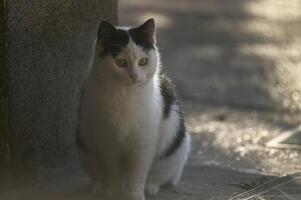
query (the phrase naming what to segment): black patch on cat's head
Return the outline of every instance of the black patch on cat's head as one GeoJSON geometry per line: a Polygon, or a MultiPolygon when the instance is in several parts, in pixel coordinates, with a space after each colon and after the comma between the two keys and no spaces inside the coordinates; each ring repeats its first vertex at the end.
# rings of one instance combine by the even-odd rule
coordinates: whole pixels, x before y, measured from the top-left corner
{"type": "Polygon", "coordinates": [[[154,49],[155,45],[155,23],[154,19],[150,18],[152,19],[147,20],[145,23],[138,27],[129,29],[129,34],[134,42],[139,45],[143,47],[144,50],[147,50],[154,49]]]}
{"type": "Polygon", "coordinates": [[[99,55],[101,57],[108,55],[115,57],[119,54],[122,49],[126,47],[131,37],[134,42],[145,50],[155,49],[155,24],[154,19],[149,19],[144,23],[140,26],[128,30],[123,30],[116,27],[110,23],[106,21],[102,21],[99,26],[97,36],[97,42],[100,48],[99,55]]]}
{"type": "Polygon", "coordinates": [[[99,53],[99,56],[103,57],[101,56],[111,55],[115,57],[119,54],[122,49],[122,48],[126,47],[129,41],[129,36],[127,32],[127,31],[115,28],[112,24],[106,21],[102,21],[99,26],[97,38],[98,42],[98,45],[100,45],[101,49],[99,53]]]}

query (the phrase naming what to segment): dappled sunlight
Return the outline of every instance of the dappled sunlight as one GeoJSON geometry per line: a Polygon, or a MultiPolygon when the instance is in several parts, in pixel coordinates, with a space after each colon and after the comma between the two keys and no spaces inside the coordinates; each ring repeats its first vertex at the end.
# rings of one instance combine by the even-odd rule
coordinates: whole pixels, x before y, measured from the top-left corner
{"type": "Polygon", "coordinates": [[[301,2],[298,0],[291,0],[287,1],[279,0],[265,0],[263,1],[246,1],[245,7],[247,11],[257,16],[257,17],[261,17],[268,20],[275,20],[283,22],[288,22],[292,20],[300,19],[301,15],[301,2]]]}
{"type": "Polygon", "coordinates": [[[248,1],[244,6],[247,12],[255,16],[240,24],[240,28],[246,33],[260,35],[267,41],[273,40],[276,42],[267,42],[251,44],[241,44],[238,46],[238,50],[242,55],[251,56],[255,56],[263,59],[267,62],[273,62],[273,66],[266,68],[267,76],[267,85],[269,94],[278,107],[290,110],[301,110],[301,103],[300,98],[296,98],[299,94],[301,86],[301,64],[300,60],[301,56],[301,51],[300,47],[301,43],[300,39],[301,27],[301,2],[297,0],[293,0],[288,2],[276,0],[268,0],[266,1],[248,1]]]}
{"type": "Polygon", "coordinates": [[[275,116],[273,112],[259,112],[235,111],[228,109],[204,108],[197,112],[192,108],[187,109],[191,111],[187,115],[187,123],[189,131],[193,134],[196,141],[199,145],[195,146],[192,162],[205,164],[222,167],[230,167],[233,169],[257,173],[266,173],[279,174],[283,175],[289,173],[297,172],[300,168],[295,166],[300,162],[301,151],[293,150],[272,149],[265,146],[265,143],[270,140],[271,136],[279,135],[287,127],[294,127],[299,121],[295,119],[301,116],[288,114],[280,116],[275,116]],[[276,127],[275,124],[281,125],[282,128],[276,127]],[[282,163],[287,163],[284,169],[282,163]]]}
{"type": "Polygon", "coordinates": [[[297,61],[301,58],[301,51],[299,47],[301,44],[295,43],[291,43],[283,45],[267,44],[241,45],[238,50],[244,55],[249,56],[253,56],[262,57],[268,60],[273,60],[275,63],[272,70],[276,72],[273,72],[278,75],[275,78],[274,73],[271,79],[280,79],[283,83],[272,87],[269,91],[272,98],[276,101],[278,101],[278,105],[279,105],[287,109],[292,109],[296,110],[301,109],[300,98],[300,91],[293,88],[301,88],[301,62],[297,61]],[[282,97],[282,93],[286,93],[286,97],[282,97]],[[291,81],[295,79],[297,81],[291,81]]]}
{"type": "Polygon", "coordinates": [[[298,48],[296,48],[297,44],[292,44],[284,45],[282,48],[277,45],[273,44],[257,44],[253,45],[240,45],[239,50],[242,54],[247,55],[254,55],[258,56],[265,57],[268,59],[276,59],[280,60],[281,59],[285,59],[289,57],[291,59],[298,59],[301,55],[301,50],[300,52],[298,48]]]}
{"type": "Polygon", "coordinates": [[[301,48],[301,1],[295,0],[290,1],[274,0],[226,0],[222,2],[218,0],[202,1],[189,0],[161,1],[157,0],[151,1],[144,0],[136,3],[131,0],[129,5],[122,4],[126,7],[120,19],[122,23],[127,23],[142,19],[150,14],[159,15],[158,42],[162,58],[163,68],[176,84],[179,95],[184,103],[188,130],[193,133],[195,148],[190,163],[213,165],[258,173],[281,174],[295,172],[300,164],[300,152],[293,150],[281,150],[268,148],[264,145],[272,138],[280,134],[284,131],[300,124],[301,114],[301,48]]]}
{"type": "Polygon", "coordinates": [[[222,51],[219,46],[215,45],[201,45],[203,46],[193,47],[187,50],[191,56],[201,59],[218,59],[220,55],[221,57],[222,51]]]}
{"type": "Polygon", "coordinates": [[[254,18],[256,19],[252,19],[245,21],[241,22],[239,26],[242,33],[249,34],[254,34],[262,36],[260,37],[265,37],[269,42],[268,38],[270,37],[274,38],[278,38],[279,40],[283,40],[286,35],[286,31],[280,28],[276,28],[272,26],[271,27],[271,23],[267,23],[265,20],[254,18]]]}

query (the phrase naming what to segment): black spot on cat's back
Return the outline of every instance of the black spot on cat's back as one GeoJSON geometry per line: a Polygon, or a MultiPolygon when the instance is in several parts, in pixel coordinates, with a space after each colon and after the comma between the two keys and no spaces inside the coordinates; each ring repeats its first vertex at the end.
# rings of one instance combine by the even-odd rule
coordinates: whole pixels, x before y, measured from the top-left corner
{"type": "Polygon", "coordinates": [[[172,110],[172,106],[177,104],[177,106],[173,108],[173,110],[176,109],[175,112],[177,113],[179,120],[177,128],[173,139],[169,145],[166,149],[161,155],[160,157],[161,159],[165,159],[173,155],[180,147],[184,140],[186,136],[186,131],[185,124],[182,111],[180,106],[176,98],[176,94],[174,86],[171,81],[166,75],[161,73],[159,76],[160,84],[160,89],[163,100],[164,105],[163,106],[163,121],[164,119],[168,120],[169,117],[172,110]]]}
{"type": "Polygon", "coordinates": [[[170,79],[165,75],[164,74],[160,74],[159,76],[160,86],[160,91],[163,98],[163,104],[164,102],[163,109],[163,116],[166,120],[168,118],[171,111],[171,108],[174,103],[175,103],[176,99],[176,97],[173,84],[172,84],[170,79]]]}
{"type": "Polygon", "coordinates": [[[161,156],[161,159],[165,159],[169,157],[175,153],[181,146],[186,136],[186,130],[185,126],[184,119],[181,113],[179,113],[179,122],[176,133],[171,143],[166,150],[161,156]]]}

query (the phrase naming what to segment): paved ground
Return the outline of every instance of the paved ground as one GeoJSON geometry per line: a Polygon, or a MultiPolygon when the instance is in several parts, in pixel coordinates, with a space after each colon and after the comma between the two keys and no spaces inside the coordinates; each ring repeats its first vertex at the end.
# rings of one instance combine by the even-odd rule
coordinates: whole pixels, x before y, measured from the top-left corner
{"type": "MultiPolygon", "coordinates": [[[[162,199],[166,200],[169,199],[194,200],[225,200],[255,186],[275,179],[275,177],[244,173],[212,167],[208,167],[196,165],[187,165],[181,183],[176,188],[163,190],[155,198],[148,198],[149,200],[162,199]]],[[[95,200],[100,198],[91,195],[89,191],[89,180],[81,174],[77,173],[70,173],[69,175],[65,175],[59,178],[56,178],[47,182],[24,188],[10,190],[0,195],[0,200],[37,200],[41,199],[50,200],[95,200]]]]}
{"type": "MultiPolygon", "coordinates": [[[[181,183],[176,189],[161,192],[155,199],[177,199],[224,200],[266,183],[270,187],[270,181],[278,180],[278,176],[295,173],[301,171],[301,151],[295,150],[266,148],[265,143],[285,130],[296,127],[300,122],[301,81],[298,80],[301,75],[301,0],[295,0],[286,1],[280,0],[222,0],[175,0],[171,1],[155,0],[120,0],[120,24],[136,24],[149,17],[155,17],[158,27],[158,42],[160,46],[164,68],[172,78],[176,84],[186,112],[187,125],[193,136],[193,149],[181,183]]],[[[27,188],[9,191],[3,194],[0,199],[39,199],[47,197],[51,199],[96,199],[87,192],[89,182],[83,175],[76,173],[70,173],[52,181],[27,188]]],[[[272,192],[282,192],[276,189],[263,193],[265,199],[301,199],[298,197],[281,197],[272,192]]],[[[256,189],[236,199],[250,199],[247,195],[264,189],[256,189]]],[[[299,185],[300,182],[294,182],[294,192],[299,185]]]]}
{"type": "Polygon", "coordinates": [[[137,24],[150,17],[155,17],[158,27],[158,42],[162,55],[163,67],[173,79],[178,87],[178,91],[184,103],[188,127],[194,136],[194,152],[191,159],[191,163],[229,168],[241,171],[277,175],[289,174],[300,170],[301,162],[300,151],[272,149],[265,147],[265,143],[275,136],[288,129],[296,127],[301,121],[300,109],[301,73],[301,0],[284,1],[280,0],[227,0],[223,1],[215,0],[178,0],[168,1],[154,0],[150,1],[120,0],[120,24],[137,24]]]}
{"type": "MultiPolygon", "coordinates": [[[[301,171],[301,150],[275,149],[267,148],[265,144],[274,137],[289,129],[294,128],[300,124],[301,88],[301,0],[284,1],[280,0],[227,0],[223,1],[215,0],[178,0],[168,1],[154,0],[150,1],[120,0],[120,24],[138,24],[150,17],[155,17],[158,27],[158,42],[162,56],[163,68],[172,78],[177,86],[179,94],[183,101],[186,114],[187,124],[194,137],[193,152],[188,164],[200,167],[207,166],[235,170],[244,173],[237,173],[244,178],[245,172],[278,176],[295,173],[301,171]]],[[[227,190],[228,184],[213,187],[217,190],[227,190]]],[[[217,191],[214,197],[199,197],[199,199],[218,199],[217,191]]],[[[255,182],[252,187],[261,183],[255,182]]],[[[200,180],[199,184],[204,183],[200,180]]]]}

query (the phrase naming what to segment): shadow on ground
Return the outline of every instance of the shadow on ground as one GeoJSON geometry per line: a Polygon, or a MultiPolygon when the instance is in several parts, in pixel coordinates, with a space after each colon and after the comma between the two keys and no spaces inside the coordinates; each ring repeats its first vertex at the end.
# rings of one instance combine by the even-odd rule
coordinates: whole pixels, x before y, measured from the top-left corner
{"type": "MultiPolygon", "coordinates": [[[[168,189],[163,189],[157,196],[146,198],[150,200],[155,199],[178,199],[185,200],[204,199],[224,200],[244,191],[250,187],[266,182],[270,180],[274,180],[274,177],[251,174],[237,172],[229,170],[223,170],[212,167],[203,167],[191,165],[187,165],[184,171],[183,179],[176,188],[168,189]]],[[[72,176],[63,176],[54,180],[24,188],[7,191],[3,194],[0,194],[0,199],[11,200],[21,199],[26,200],[50,199],[63,200],[94,200],[102,198],[92,195],[89,191],[89,180],[82,174],[72,174],[72,176]]]]}

